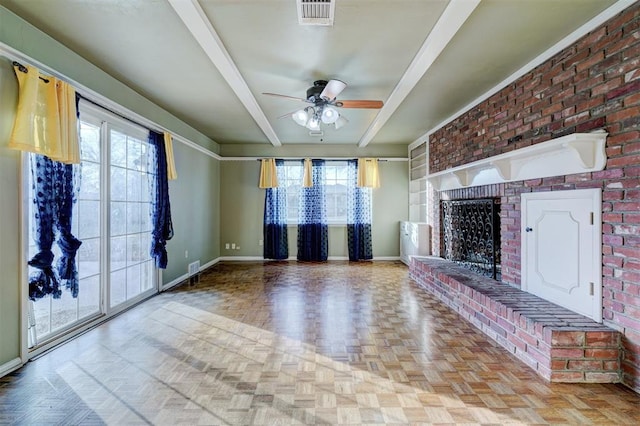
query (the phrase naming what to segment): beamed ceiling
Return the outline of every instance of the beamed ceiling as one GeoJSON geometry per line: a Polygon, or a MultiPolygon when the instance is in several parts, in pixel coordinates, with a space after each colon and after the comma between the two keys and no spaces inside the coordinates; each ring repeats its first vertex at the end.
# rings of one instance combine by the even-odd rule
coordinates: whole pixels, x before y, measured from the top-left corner
{"type": "Polygon", "coordinates": [[[410,144],[615,3],[609,0],[335,0],[335,16],[333,26],[303,26],[298,23],[296,0],[0,0],[0,4],[218,143],[223,144],[266,144],[279,145],[312,143],[365,145],[374,144],[410,144]],[[338,99],[371,99],[384,101],[383,109],[339,109],[350,122],[339,130],[323,125],[323,137],[309,135],[309,131],[289,118],[277,118],[307,105],[300,101],[263,95],[269,92],[304,98],[309,87],[318,79],[340,79],[348,84],[338,99]]]}

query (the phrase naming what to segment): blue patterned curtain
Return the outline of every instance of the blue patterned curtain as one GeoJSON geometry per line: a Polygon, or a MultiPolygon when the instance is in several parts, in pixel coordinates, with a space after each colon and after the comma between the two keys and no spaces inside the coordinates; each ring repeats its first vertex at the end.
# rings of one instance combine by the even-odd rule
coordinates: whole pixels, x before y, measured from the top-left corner
{"type": "Polygon", "coordinates": [[[150,130],[148,139],[149,143],[153,148],[153,157],[150,163],[150,172],[155,175],[155,180],[153,185],[152,214],[153,227],[150,254],[155,260],[156,268],[166,269],[168,260],[166,248],[166,241],[170,240],[173,236],[173,230],[171,218],[171,213],[169,197],[167,171],[167,164],[164,140],[164,135],[150,130]]]}
{"type": "Polygon", "coordinates": [[[30,154],[33,196],[34,231],[35,241],[39,251],[27,264],[38,270],[29,277],[29,298],[34,301],[51,294],[54,298],[60,298],[61,290],[58,278],[65,281],[65,287],[72,292],[74,298],[78,296],[78,279],[75,258],[78,249],[82,243],[72,235],[71,230],[73,203],[75,202],[74,177],[75,166],[54,161],[45,156],[37,154],[30,154]],[[57,243],[62,253],[55,272],[53,267],[54,255],[52,249],[57,232],[57,243]]]}
{"type": "Polygon", "coordinates": [[[371,188],[357,186],[357,160],[348,160],[348,186],[347,209],[347,223],[349,261],[368,260],[373,259],[372,250],[371,225],[372,220],[371,203],[371,188]]]}
{"type": "Polygon", "coordinates": [[[312,160],[312,187],[303,187],[300,192],[299,203],[298,240],[298,250],[297,259],[301,261],[326,261],[328,256],[328,226],[326,216],[325,187],[325,177],[324,160],[312,160]]]}
{"type": "MultiPolygon", "coordinates": [[[[283,186],[273,188],[266,188],[264,211],[263,234],[264,241],[263,252],[264,259],[288,259],[288,249],[287,218],[287,188],[283,186]]],[[[281,185],[285,180],[284,161],[276,159],[276,168],[278,181],[281,185]]]]}

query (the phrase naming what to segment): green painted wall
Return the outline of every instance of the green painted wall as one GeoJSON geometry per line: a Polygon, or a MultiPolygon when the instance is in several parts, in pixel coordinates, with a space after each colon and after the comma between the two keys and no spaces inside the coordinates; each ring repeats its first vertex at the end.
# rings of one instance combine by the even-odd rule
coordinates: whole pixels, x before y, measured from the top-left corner
{"type": "Polygon", "coordinates": [[[0,282],[0,366],[20,356],[20,290],[19,286],[21,266],[20,257],[20,218],[19,214],[20,160],[20,153],[6,148],[13,123],[15,107],[17,103],[17,84],[10,61],[0,57],[0,271],[2,271],[0,282]]]}
{"type": "Polygon", "coordinates": [[[220,225],[219,203],[220,195],[220,161],[214,159],[183,144],[174,142],[174,153],[178,175],[178,180],[169,181],[169,186],[174,232],[174,237],[166,244],[169,256],[169,264],[163,275],[163,280],[165,284],[187,273],[188,264],[199,259],[202,265],[219,257],[220,237],[219,233],[220,225]]]}
{"type": "MultiPolygon", "coordinates": [[[[256,161],[223,161],[221,165],[221,179],[223,183],[220,196],[221,216],[220,256],[262,256],[262,248],[258,243],[263,237],[262,225],[265,193],[258,186],[260,163],[256,161]],[[239,250],[225,250],[225,243],[234,243],[240,246],[239,250]]],[[[379,162],[381,181],[381,188],[373,189],[373,224],[372,239],[374,257],[399,257],[399,221],[408,219],[408,180],[407,163],[403,161],[379,162]]],[[[329,226],[329,256],[348,257],[345,226],[329,226]]],[[[297,231],[295,227],[289,227],[289,254],[295,257],[297,250],[297,231]]],[[[283,156],[294,156],[286,148],[279,148],[283,156]]]]}
{"type": "MultiPolygon", "coordinates": [[[[25,263],[19,252],[22,222],[19,209],[20,153],[5,148],[13,122],[17,85],[10,61],[3,57],[3,45],[12,48],[51,69],[152,121],[214,152],[220,150],[216,143],[177,118],[107,74],[67,48],[0,6],[0,269],[2,276],[0,283],[0,367],[20,355],[20,273],[25,263]]],[[[168,268],[163,274],[163,281],[167,283],[187,273],[187,264],[198,259],[203,264],[219,257],[219,212],[220,170],[218,161],[175,141],[174,146],[179,179],[170,183],[174,226],[176,235],[167,245],[169,260],[168,268]],[[185,251],[190,252],[185,259],[185,251]]]]}

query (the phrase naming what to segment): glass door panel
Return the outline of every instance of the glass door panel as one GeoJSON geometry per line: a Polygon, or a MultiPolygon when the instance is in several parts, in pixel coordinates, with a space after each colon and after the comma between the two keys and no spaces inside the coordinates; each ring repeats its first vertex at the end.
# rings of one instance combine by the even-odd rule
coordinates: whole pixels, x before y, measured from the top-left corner
{"type": "Polygon", "coordinates": [[[148,173],[148,159],[151,149],[147,141],[130,135],[119,130],[112,129],[109,134],[111,142],[110,169],[110,193],[111,197],[110,208],[110,307],[114,308],[156,288],[156,281],[150,251],[152,224],[150,215],[152,183],[153,176],[148,173]]]}

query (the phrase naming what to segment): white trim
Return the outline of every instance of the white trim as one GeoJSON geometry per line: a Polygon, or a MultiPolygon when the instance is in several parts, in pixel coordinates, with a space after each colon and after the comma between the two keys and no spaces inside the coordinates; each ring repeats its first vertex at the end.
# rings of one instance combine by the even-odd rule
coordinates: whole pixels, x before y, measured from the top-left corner
{"type": "Polygon", "coordinates": [[[0,366],[0,377],[2,377],[16,370],[24,365],[21,359],[22,358],[17,357],[1,365],[0,366]]]}
{"type": "Polygon", "coordinates": [[[258,103],[214,28],[197,0],[168,0],[171,6],[198,43],[226,81],[274,147],[281,146],[281,142],[258,103]]]}
{"type": "Polygon", "coordinates": [[[358,147],[366,147],[413,89],[449,43],[478,5],[481,0],[451,0],[425,40],[419,51],[394,89],[385,104],[358,143],[358,147]]]}
{"type": "Polygon", "coordinates": [[[447,190],[500,183],[517,181],[590,172],[604,170],[607,160],[605,145],[608,133],[601,131],[590,133],[575,133],[512,151],[434,173],[426,177],[436,190],[447,190]]]}
{"type": "Polygon", "coordinates": [[[272,259],[265,259],[261,256],[223,256],[218,259],[221,261],[268,261],[272,259]]]}
{"type": "Polygon", "coordinates": [[[163,292],[183,282],[184,281],[189,279],[189,275],[190,274],[186,273],[184,274],[179,276],[173,280],[166,284],[163,284],[160,289],[160,292],[163,292]]]}
{"type": "MultiPolygon", "coordinates": [[[[264,262],[278,261],[275,259],[266,259],[262,257],[258,256],[225,256],[218,259],[221,261],[266,261],[264,262]]],[[[383,256],[379,257],[374,257],[371,261],[391,261],[400,260],[400,256],[383,256]]],[[[328,261],[342,261],[349,260],[348,256],[328,256],[328,261]]],[[[294,256],[289,256],[288,258],[282,260],[291,261],[296,261],[298,257],[294,256]]]]}
{"type": "Polygon", "coordinates": [[[20,356],[23,363],[29,360],[28,335],[28,305],[29,301],[28,270],[26,259],[29,259],[28,239],[30,223],[29,214],[29,199],[28,201],[29,188],[28,179],[24,179],[28,169],[29,155],[23,151],[20,156],[19,177],[19,199],[20,231],[20,238],[19,245],[21,263],[20,272],[20,334],[20,356]]]}
{"type": "Polygon", "coordinates": [[[202,265],[201,266],[199,270],[201,272],[211,267],[220,262],[221,257],[218,257],[202,265]]]}
{"type": "MultiPolygon", "coordinates": [[[[160,285],[160,292],[168,290],[185,281],[189,279],[189,274],[185,273],[166,284],[160,285]]],[[[220,256],[200,266],[199,273],[211,267],[220,262],[220,256]]]]}
{"type": "Polygon", "coordinates": [[[567,36],[545,51],[516,71],[504,80],[435,126],[415,140],[414,143],[424,139],[455,119],[481,103],[546,61],[587,34],[632,5],[636,0],[620,0],[584,24],[567,36]]]}
{"type": "MultiPolygon", "coordinates": [[[[302,160],[306,157],[285,157],[279,156],[271,157],[265,156],[263,157],[220,157],[221,161],[256,161],[260,160],[264,158],[274,158],[281,159],[286,161],[297,160],[302,160]]],[[[317,158],[322,159],[328,161],[343,161],[352,160],[359,157],[355,156],[341,157],[325,157],[311,156],[308,158],[317,158]]],[[[376,157],[379,161],[386,162],[406,162],[410,159],[403,157],[376,157]]]]}

